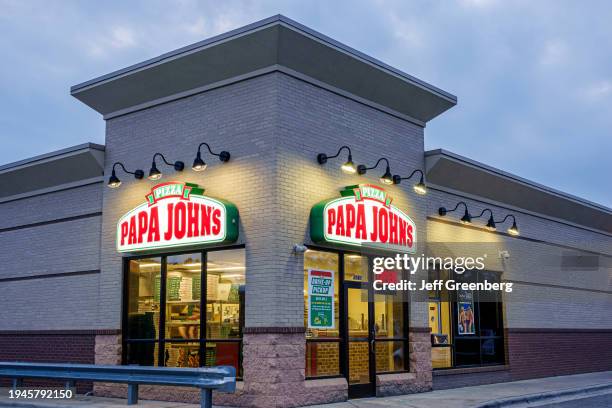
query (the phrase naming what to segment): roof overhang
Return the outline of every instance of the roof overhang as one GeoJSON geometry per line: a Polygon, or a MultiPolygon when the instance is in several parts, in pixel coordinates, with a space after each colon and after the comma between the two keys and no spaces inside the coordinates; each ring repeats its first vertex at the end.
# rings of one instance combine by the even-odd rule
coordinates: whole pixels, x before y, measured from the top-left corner
{"type": "Polygon", "coordinates": [[[182,95],[192,90],[204,90],[208,87],[276,69],[299,74],[400,113],[423,123],[427,122],[456,104],[457,100],[455,96],[389,66],[283,16],[278,15],[162,55],[149,60],[72,87],[71,94],[106,117],[136,106],[142,106],[153,101],[164,101],[176,95],[182,95]]]}
{"type": "Polygon", "coordinates": [[[91,143],[86,143],[16,162],[0,166],[0,201],[9,197],[13,197],[32,192],[103,176],[104,163],[104,146],[91,143]]]}
{"type": "Polygon", "coordinates": [[[444,150],[440,149],[425,152],[426,175],[428,184],[432,184],[455,191],[488,199],[497,203],[526,210],[535,213],[605,232],[612,233],[612,209],[547,187],[444,150]]]}

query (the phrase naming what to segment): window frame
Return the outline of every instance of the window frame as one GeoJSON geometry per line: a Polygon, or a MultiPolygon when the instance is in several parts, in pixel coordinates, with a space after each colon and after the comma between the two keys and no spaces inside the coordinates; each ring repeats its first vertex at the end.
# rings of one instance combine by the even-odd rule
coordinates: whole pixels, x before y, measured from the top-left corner
{"type": "MultiPolygon", "coordinates": [[[[474,312],[477,323],[477,329],[476,334],[460,337],[457,332],[457,294],[453,292],[446,295],[449,311],[449,317],[450,331],[452,334],[452,341],[448,344],[432,344],[432,348],[436,347],[447,348],[451,348],[451,365],[448,367],[441,367],[433,368],[433,370],[444,370],[456,368],[484,367],[491,366],[501,366],[506,364],[507,356],[507,347],[505,343],[505,331],[503,307],[503,296],[500,292],[498,302],[489,302],[496,304],[497,317],[500,323],[500,334],[491,336],[483,336],[481,330],[481,305],[479,292],[475,290],[476,294],[474,301],[474,312]],[[474,364],[457,364],[457,352],[456,343],[457,339],[478,341],[479,345],[478,359],[480,363],[474,364]],[[500,354],[502,362],[483,363],[483,349],[482,345],[485,340],[501,341],[502,347],[500,354]]],[[[437,289],[435,297],[428,296],[428,303],[438,303],[438,319],[440,319],[441,308],[444,302],[441,291],[437,289]]],[[[502,272],[487,270],[477,271],[478,276],[478,281],[480,281],[480,273],[484,272],[489,273],[493,273],[499,276],[499,280],[501,281],[502,272]]],[[[440,279],[441,269],[434,269],[435,279],[440,279]]]]}
{"type": "MultiPolygon", "coordinates": [[[[243,328],[245,313],[244,304],[240,314],[243,321],[239,326],[239,338],[207,338],[206,321],[206,311],[208,302],[207,295],[207,279],[208,253],[228,250],[245,249],[245,244],[240,244],[201,249],[199,248],[174,252],[150,253],[122,257],[122,269],[123,273],[122,280],[122,320],[121,324],[122,330],[122,344],[121,365],[127,365],[127,352],[129,344],[158,344],[156,367],[165,367],[165,358],[166,344],[189,343],[199,343],[200,367],[206,367],[206,343],[238,343],[238,362],[237,379],[242,379],[243,369],[243,328]],[[200,311],[201,315],[200,322],[199,339],[178,339],[166,338],[166,316],[167,300],[166,296],[167,276],[167,257],[177,256],[196,253],[201,255],[201,266],[200,275],[202,280],[200,302],[200,311]],[[159,329],[154,339],[128,339],[129,287],[130,261],[148,258],[160,258],[160,304],[159,329]]],[[[245,255],[245,269],[246,267],[246,253],[245,255]]],[[[246,268],[245,270],[245,282],[246,280],[246,268]]]]}
{"type": "MultiPolygon", "coordinates": [[[[338,265],[339,291],[338,295],[339,307],[339,337],[335,338],[310,339],[306,338],[306,349],[309,342],[310,343],[335,342],[339,344],[339,375],[313,376],[305,376],[305,380],[313,380],[331,378],[348,378],[348,351],[347,308],[348,306],[345,297],[345,282],[358,282],[356,281],[345,281],[345,255],[356,255],[368,257],[368,291],[373,303],[375,292],[371,284],[373,276],[372,265],[372,256],[384,256],[384,254],[368,253],[361,253],[355,250],[312,245],[304,245],[309,250],[333,253],[338,255],[338,265]]],[[[374,342],[401,342],[404,350],[403,369],[394,371],[376,371],[376,366],[374,365],[375,375],[406,373],[410,371],[409,333],[410,327],[410,302],[409,297],[403,302],[402,313],[403,311],[403,337],[383,337],[379,338],[375,335],[374,342]]],[[[308,330],[306,324],[304,329],[308,330]]],[[[403,274],[400,279],[404,278],[403,274]]]]}

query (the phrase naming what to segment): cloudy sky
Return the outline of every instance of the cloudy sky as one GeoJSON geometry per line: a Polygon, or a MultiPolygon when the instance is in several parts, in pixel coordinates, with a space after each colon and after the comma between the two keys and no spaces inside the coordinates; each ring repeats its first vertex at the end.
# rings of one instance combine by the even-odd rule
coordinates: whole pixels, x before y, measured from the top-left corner
{"type": "Polygon", "coordinates": [[[98,114],[68,95],[70,86],[140,61],[272,15],[280,13],[458,96],[458,105],[429,124],[425,132],[427,149],[440,147],[561,190],[612,207],[612,3],[605,1],[511,1],[479,0],[435,1],[231,1],[52,1],[0,0],[0,163],[6,163],[84,142],[104,143],[104,122],[98,114]]]}

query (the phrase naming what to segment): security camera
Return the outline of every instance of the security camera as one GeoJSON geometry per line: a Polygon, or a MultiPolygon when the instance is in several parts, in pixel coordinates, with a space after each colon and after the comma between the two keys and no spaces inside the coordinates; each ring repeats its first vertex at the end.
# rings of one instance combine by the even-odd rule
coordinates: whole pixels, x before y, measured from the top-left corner
{"type": "Polygon", "coordinates": [[[293,249],[294,252],[297,253],[304,253],[308,249],[305,245],[299,244],[294,244],[293,249]]]}
{"type": "Polygon", "coordinates": [[[500,259],[504,259],[505,260],[510,258],[510,253],[506,250],[500,250],[498,253],[500,259]]]}

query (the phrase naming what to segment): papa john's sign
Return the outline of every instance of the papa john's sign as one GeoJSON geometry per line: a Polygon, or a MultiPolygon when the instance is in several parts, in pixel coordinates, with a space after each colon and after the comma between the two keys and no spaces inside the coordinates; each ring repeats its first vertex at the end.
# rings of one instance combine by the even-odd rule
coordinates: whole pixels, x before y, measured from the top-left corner
{"type": "Polygon", "coordinates": [[[416,226],[410,217],[392,204],[392,199],[385,190],[380,187],[373,185],[362,184],[347,187],[341,191],[341,197],[320,202],[311,209],[311,219],[310,234],[313,241],[319,243],[323,242],[361,247],[375,248],[403,252],[415,252],[416,246],[416,226]]]}
{"type": "Polygon", "coordinates": [[[146,195],[146,201],[142,204],[128,212],[120,218],[117,224],[117,252],[134,252],[164,248],[191,247],[204,244],[234,242],[238,237],[239,214],[236,206],[226,201],[209,197],[203,195],[204,189],[195,184],[178,182],[169,182],[154,186],[150,193],[146,195]]]}

